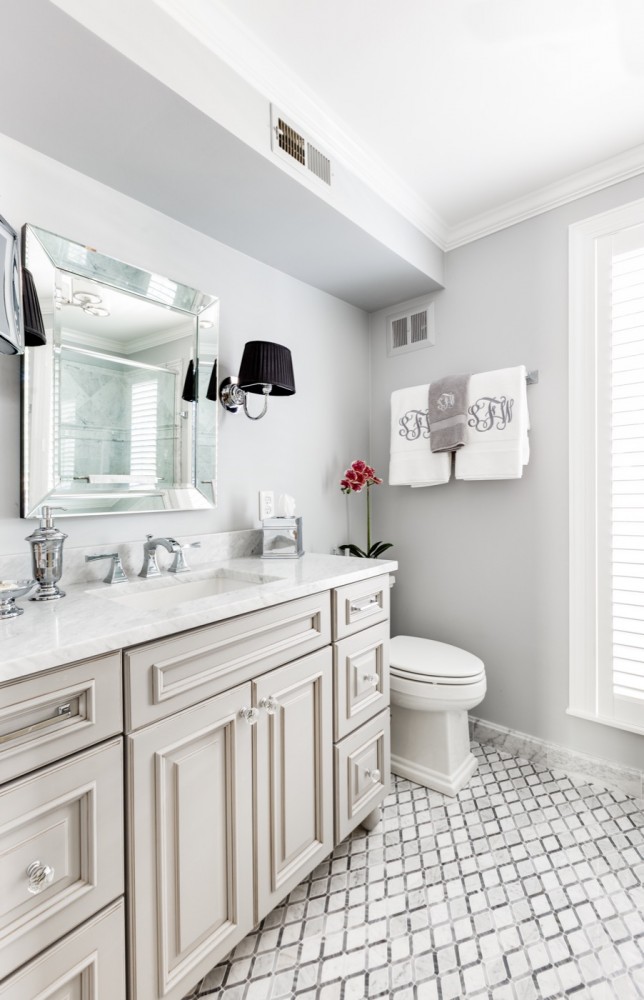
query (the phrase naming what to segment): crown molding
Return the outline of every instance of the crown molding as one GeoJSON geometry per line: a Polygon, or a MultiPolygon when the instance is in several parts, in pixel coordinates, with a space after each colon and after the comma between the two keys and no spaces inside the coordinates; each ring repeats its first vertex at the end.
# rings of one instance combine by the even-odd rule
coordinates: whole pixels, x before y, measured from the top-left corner
{"type": "Polygon", "coordinates": [[[449,229],[443,250],[449,251],[568,203],[638,175],[644,173],[644,144],[626,151],[522,197],[514,200],[488,212],[483,213],[449,229]]]}
{"type": "Polygon", "coordinates": [[[299,126],[318,141],[322,150],[342,164],[441,249],[445,248],[449,230],[444,220],[368,147],[357,140],[350,131],[297,75],[219,0],[152,0],[155,4],[185,30],[195,37],[251,86],[286,113],[290,113],[299,126]]]}

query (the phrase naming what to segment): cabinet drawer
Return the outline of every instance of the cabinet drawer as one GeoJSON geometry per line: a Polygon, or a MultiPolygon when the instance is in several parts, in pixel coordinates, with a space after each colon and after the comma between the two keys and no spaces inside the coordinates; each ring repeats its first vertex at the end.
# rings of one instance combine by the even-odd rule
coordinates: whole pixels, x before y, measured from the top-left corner
{"type": "Polygon", "coordinates": [[[0,688],[0,784],[122,732],[122,692],[120,651],[70,665],[60,669],[12,683],[0,688]]]}
{"type": "Polygon", "coordinates": [[[335,740],[341,739],[387,707],[389,703],[389,622],[384,622],[338,641],[334,648],[335,709],[334,718],[335,740]]]}
{"type": "Polygon", "coordinates": [[[335,818],[336,842],[342,841],[382,800],[388,792],[390,776],[390,740],[389,735],[390,723],[388,709],[341,741],[335,748],[335,787],[336,791],[335,818]]]}
{"type": "Polygon", "coordinates": [[[120,738],[13,782],[0,790],[0,980],[123,893],[123,773],[122,742],[120,738]]]}
{"type": "Polygon", "coordinates": [[[125,1000],[125,937],[123,900],[119,901],[44,952],[0,985],[0,1000],[112,1000],[125,1000]]]}
{"type": "Polygon", "coordinates": [[[389,619],[390,595],[389,574],[385,575],[361,581],[338,588],[333,591],[333,613],[334,639],[341,639],[379,622],[389,619]]]}
{"type": "Polygon", "coordinates": [[[126,650],[125,655],[126,726],[128,733],[189,707],[259,674],[330,643],[330,604],[329,591],[321,593],[225,621],[171,638],[126,650]]]}

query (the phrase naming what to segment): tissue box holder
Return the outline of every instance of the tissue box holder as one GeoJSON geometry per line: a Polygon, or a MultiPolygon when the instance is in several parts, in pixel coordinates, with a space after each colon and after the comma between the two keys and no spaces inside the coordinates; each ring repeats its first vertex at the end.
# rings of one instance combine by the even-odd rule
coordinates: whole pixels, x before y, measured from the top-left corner
{"type": "Polygon", "coordinates": [[[263,541],[262,558],[281,559],[289,559],[298,558],[303,555],[302,540],[302,517],[275,517],[262,520],[263,541]]]}

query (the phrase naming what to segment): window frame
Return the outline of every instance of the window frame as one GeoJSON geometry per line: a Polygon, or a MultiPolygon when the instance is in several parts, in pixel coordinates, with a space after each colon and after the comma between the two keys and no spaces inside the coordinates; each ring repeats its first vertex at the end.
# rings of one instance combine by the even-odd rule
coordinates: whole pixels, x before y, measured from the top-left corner
{"type": "Polygon", "coordinates": [[[601,239],[632,227],[644,224],[644,198],[569,226],[569,617],[570,629],[569,652],[569,704],[567,714],[644,735],[644,702],[642,706],[642,725],[635,724],[629,719],[634,701],[614,696],[611,675],[610,696],[606,695],[608,675],[599,658],[599,620],[605,609],[600,600],[601,584],[598,568],[600,556],[598,538],[599,527],[598,506],[605,507],[605,490],[598,481],[599,425],[598,375],[599,319],[602,304],[599,300],[598,257],[602,252],[601,239]],[[628,701],[631,710],[620,716],[624,701],[628,701]]]}

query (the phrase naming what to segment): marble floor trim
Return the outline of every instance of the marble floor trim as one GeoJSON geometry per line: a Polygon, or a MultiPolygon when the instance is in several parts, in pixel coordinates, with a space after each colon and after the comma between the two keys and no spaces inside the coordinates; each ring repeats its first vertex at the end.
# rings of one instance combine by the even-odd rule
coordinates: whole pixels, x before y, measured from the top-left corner
{"type": "Polygon", "coordinates": [[[400,778],[393,778],[380,826],[368,833],[359,827],[206,977],[192,996],[217,1000],[364,1000],[374,998],[402,1000],[634,1000],[644,997],[644,814],[633,797],[511,755],[498,747],[474,744],[478,767],[468,786],[452,799],[400,778]]]}
{"type": "Polygon", "coordinates": [[[617,789],[637,799],[644,807],[644,771],[615,764],[606,760],[570,750],[559,745],[550,743],[529,735],[471,716],[470,721],[470,738],[481,744],[491,745],[504,750],[518,757],[575,775],[581,780],[591,781],[609,788],[617,789]]]}

